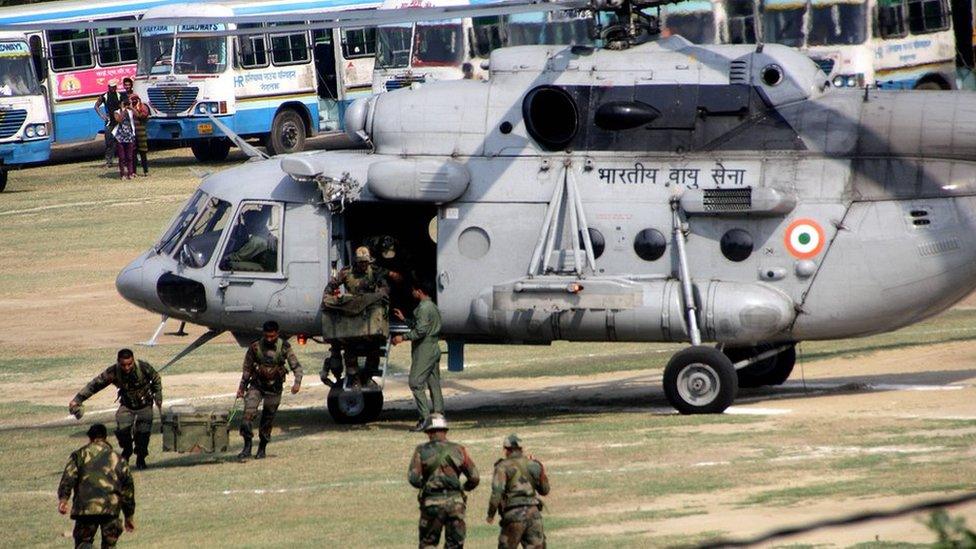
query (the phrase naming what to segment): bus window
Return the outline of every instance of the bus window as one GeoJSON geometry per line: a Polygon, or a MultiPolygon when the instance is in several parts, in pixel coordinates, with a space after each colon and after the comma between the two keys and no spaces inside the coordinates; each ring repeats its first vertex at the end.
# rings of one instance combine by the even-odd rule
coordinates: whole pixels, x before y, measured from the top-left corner
{"type": "Polygon", "coordinates": [[[341,35],[342,41],[342,49],[344,58],[349,59],[371,57],[375,55],[376,45],[376,32],[375,28],[362,28],[356,29],[343,30],[341,35]]]}
{"type": "Polygon", "coordinates": [[[45,62],[43,46],[43,41],[40,35],[33,35],[29,37],[29,42],[35,73],[39,81],[44,81],[47,77],[47,66],[45,62]]]}
{"type": "Polygon", "coordinates": [[[227,40],[223,37],[182,37],[178,39],[174,61],[174,73],[179,74],[218,74],[223,72],[227,65],[227,40]]]}
{"type": "Polygon", "coordinates": [[[94,67],[94,61],[92,52],[90,31],[85,30],[56,30],[52,31],[46,31],[51,57],[52,70],[59,71],[94,67]]]}
{"type": "Polygon", "coordinates": [[[137,67],[137,74],[142,75],[149,75],[166,74],[170,72],[172,54],[174,39],[172,35],[161,34],[151,35],[143,34],[140,40],[140,49],[141,53],[137,67]]]}
{"type": "Polygon", "coordinates": [[[504,43],[501,18],[496,16],[491,16],[487,17],[476,17],[472,19],[472,50],[475,56],[483,58],[487,58],[492,50],[502,47],[504,43]]]}
{"type": "Polygon", "coordinates": [[[413,66],[452,66],[461,64],[464,52],[462,25],[460,21],[449,21],[434,23],[417,23],[414,39],[413,66]]]}
{"type": "Polygon", "coordinates": [[[25,96],[39,93],[39,86],[34,75],[31,58],[25,53],[19,55],[0,57],[0,96],[25,96]]]}
{"type": "MultiPolygon", "coordinates": [[[[267,51],[267,42],[264,34],[254,34],[252,35],[242,35],[238,37],[238,41],[240,50],[240,60],[242,68],[257,68],[269,66],[267,51]]],[[[257,23],[240,24],[238,28],[244,29],[251,28],[260,28],[263,24],[257,23]]]]}
{"type": "Polygon", "coordinates": [[[908,2],[909,14],[909,25],[910,29],[913,34],[921,34],[934,32],[948,29],[949,25],[949,21],[948,8],[944,0],[911,0],[908,2]]]}
{"type": "Polygon", "coordinates": [[[807,45],[812,46],[839,45],[854,45],[864,43],[867,38],[867,5],[863,3],[855,3],[841,2],[833,3],[815,2],[811,8],[811,21],[807,45]]]}
{"type": "Polygon", "coordinates": [[[791,3],[775,4],[767,3],[764,8],[763,21],[764,42],[776,43],[792,47],[799,47],[803,45],[803,38],[805,3],[791,3]]]}
{"type": "Polygon", "coordinates": [[[119,29],[100,29],[96,31],[96,47],[98,54],[99,65],[103,66],[136,63],[138,56],[135,28],[121,28],[119,29]]]}
{"type": "Polygon", "coordinates": [[[728,0],[727,7],[729,34],[728,39],[730,44],[752,44],[756,42],[755,16],[753,10],[753,4],[751,0],[728,0]]]}
{"type": "Polygon", "coordinates": [[[377,32],[377,53],[376,64],[382,68],[403,68],[409,66],[413,25],[381,26],[377,32]]]}
{"type": "MultiPolygon", "coordinates": [[[[271,56],[272,60],[275,65],[283,65],[303,63],[309,61],[309,49],[307,37],[305,32],[275,35],[271,35],[271,56]]],[[[303,24],[300,22],[291,22],[289,23],[278,23],[282,26],[303,24]]]]}
{"type": "Polygon", "coordinates": [[[905,0],[886,0],[879,3],[878,20],[879,33],[881,37],[887,39],[903,37],[907,35],[906,16],[906,7],[905,0]]]}
{"type": "Polygon", "coordinates": [[[699,0],[689,0],[667,6],[664,19],[664,26],[670,33],[679,35],[696,44],[712,44],[716,42],[714,11],[710,2],[699,0]]]}

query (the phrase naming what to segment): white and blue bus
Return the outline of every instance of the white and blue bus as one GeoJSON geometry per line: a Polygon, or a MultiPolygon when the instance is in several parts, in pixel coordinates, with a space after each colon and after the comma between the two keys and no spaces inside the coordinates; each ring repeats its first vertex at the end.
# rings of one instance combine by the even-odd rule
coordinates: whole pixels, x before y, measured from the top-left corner
{"type": "Polygon", "coordinates": [[[150,8],[171,2],[174,0],[113,0],[96,2],[79,0],[71,0],[4,8],[0,9],[0,24],[56,23],[78,21],[119,20],[119,28],[102,30],[61,30],[26,33],[36,75],[46,96],[51,116],[51,135],[55,145],[68,145],[92,141],[104,132],[104,124],[93,108],[96,98],[105,92],[109,80],[135,76],[137,49],[135,29],[125,25],[150,8]]]}
{"type": "Polygon", "coordinates": [[[51,145],[49,115],[45,98],[35,72],[26,35],[13,32],[0,32],[0,193],[6,186],[8,169],[13,166],[46,161],[50,155],[51,145]]]}
{"type": "MultiPolygon", "coordinates": [[[[146,127],[150,141],[187,141],[198,160],[219,160],[225,158],[231,145],[207,115],[213,115],[242,138],[260,137],[273,155],[303,150],[306,138],[320,131],[340,131],[345,107],[360,95],[369,95],[375,52],[375,32],[371,29],[352,28],[276,33],[275,27],[294,23],[240,25],[249,32],[234,37],[212,36],[214,32],[234,29],[234,25],[186,26],[181,28],[144,26],[139,32],[140,52],[135,91],[148,102],[151,117],[146,127]]],[[[336,2],[251,2],[165,6],[145,12],[144,21],[176,15],[210,17],[286,14],[290,11],[328,11],[375,8],[380,4],[371,0],[343,0],[336,2]]]]}

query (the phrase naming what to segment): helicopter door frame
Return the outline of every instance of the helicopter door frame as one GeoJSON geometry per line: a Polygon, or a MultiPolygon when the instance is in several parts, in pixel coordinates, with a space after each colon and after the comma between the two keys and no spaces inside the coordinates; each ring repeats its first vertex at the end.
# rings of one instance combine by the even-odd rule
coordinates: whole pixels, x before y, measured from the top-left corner
{"type": "Polygon", "coordinates": [[[219,254],[216,255],[217,260],[213,262],[213,274],[215,278],[280,280],[287,280],[283,265],[284,255],[283,250],[286,208],[284,202],[262,199],[241,199],[236,206],[230,227],[225,230],[218,245],[219,254]],[[245,271],[230,271],[219,268],[227,248],[230,242],[230,238],[245,207],[253,204],[269,205],[278,210],[278,223],[277,240],[278,240],[276,265],[277,269],[275,272],[245,271]]]}

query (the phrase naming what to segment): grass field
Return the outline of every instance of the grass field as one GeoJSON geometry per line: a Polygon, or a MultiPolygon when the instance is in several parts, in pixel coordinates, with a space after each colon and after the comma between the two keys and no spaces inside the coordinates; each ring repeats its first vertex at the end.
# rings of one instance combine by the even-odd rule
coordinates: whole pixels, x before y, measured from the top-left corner
{"type": "MultiPolygon", "coordinates": [[[[546,462],[554,484],[545,515],[551,547],[644,547],[688,544],[722,535],[740,535],[857,510],[886,508],[909,501],[976,488],[976,406],[974,401],[976,310],[960,308],[899,332],[855,340],[803,344],[796,374],[785,390],[745,392],[740,414],[690,418],[667,413],[656,379],[676,345],[556,344],[550,347],[469,346],[465,372],[443,374],[452,392],[451,437],[466,444],[481,469],[484,484],[469,497],[469,547],[493,547],[497,528],[484,524],[491,465],[500,455],[501,438],[514,430],[525,439],[529,452],[546,462]],[[872,390],[866,386],[897,382],[920,390],[872,390]]],[[[55,489],[68,453],[83,443],[84,424],[60,422],[73,392],[112,360],[116,349],[148,337],[158,319],[127,304],[113,292],[114,276],[127,261],[149,246],[210,167],[198,165],[186,149],[155,154],[152,177],[123,183],[94,160],[14,172],[0,201],[0,510],[1,546],[67,546],[70,522],[55,513],[55,489]]],[[[335,426],[321,407],[324,390],[315,377],[325,349],[311,344],[299,350],[309,381],[300,398],[286,398],[268,461],[237,464],[229,453],[212,456],[162,454],[154,437],[150,471],[137,473],[138,532],[123,537],[123,545],[146,547],[262,547],[269,546],[408,547],[416,544],[416,500],[404,477],[410,452],[424,438],[405,431],[413,421],[399,375],[392,406],[376,424],[360,427],[335,426]]],[[[167,372],[167,399],[233,393],[242,350],[222,337],[167,372]]],[[[798,542],[864,547],[905,547],[928,538],[913,516],[900,527],[845,534],[830,532],[798,542]]],[[[158,366],[188,342],[166,335],[156,348],[136,347],[137,353],[158,366]]],[[[114,406],[107,390],[89,406],[93,411],[114,406]]],[[[393,357],[394,372],[405,371],[407,355],[399,348],[393,357]]],[[[234,398],[223,396],[205,402],[227,409],[234,398]]],[[[85,420],[111,422],[111,413],[92,413],[85,420]]]]}

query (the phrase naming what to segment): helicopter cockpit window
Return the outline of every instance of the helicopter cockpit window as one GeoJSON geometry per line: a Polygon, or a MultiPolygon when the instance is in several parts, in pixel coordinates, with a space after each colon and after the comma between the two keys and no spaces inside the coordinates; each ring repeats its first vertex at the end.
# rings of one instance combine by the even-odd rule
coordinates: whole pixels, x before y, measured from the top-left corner
{"type": "Polygon", "coordinates": [[[814,2],[811,7],[810,29],[807,42],[810,46],[833,45],[852,45],[864,43],[867,38],[867,3],[833,2],[814,2]]]}
{"type": "Polygon", "coordinates": [[[205,205],[209,197],[206,193],[197,190],[177,216],[163,235],[155,247],[157,253],[163,253],[168,254],[172,252],[177,244],[185,233],[193,220],[205,205]]]}
{"type": "Polygon", "coordinates": [[[225,201],[210,197],[203,210],[194,222],[180,249],[186,250],[190,257],[189,266],[199,268],[209,263],[220,237],[230,218],[231,204],[225,201]]]}
{"type": "Polygon", "coordinates": [[[279,270],[279,247],[282,215],[280,206],[263,203],[245,203],[233,225],[219,265],[220,269],[224,271],[274,273],[279,270]]]}
{"type": "Polygon", "coordinates": [[[710,2],[697,0],[688,0],[670,5],[665,8],[664,28],[672,34],[677,34],[696,44],[712,44],[716,42],[714,11],[710,2]]]}
{"type": "Polygon", "coordinates": [[[422,23],[417,23],[414,37],[413,66],[451,66],[460,64],[464,53],[463,28],[460,21],[451,20],[434,24],[422,23]]]}
{"type": "Polygon", "coordinates": [[[763,25],[764,41],[771,43],[777,43],[792,47],[799,47],[803,45],[805,3],[799,2],[778,2],[766,2],[764,6],[763,25]]]}

